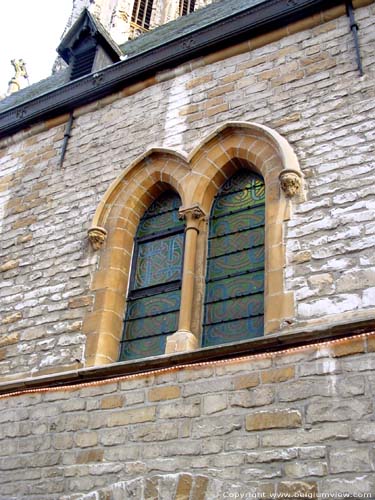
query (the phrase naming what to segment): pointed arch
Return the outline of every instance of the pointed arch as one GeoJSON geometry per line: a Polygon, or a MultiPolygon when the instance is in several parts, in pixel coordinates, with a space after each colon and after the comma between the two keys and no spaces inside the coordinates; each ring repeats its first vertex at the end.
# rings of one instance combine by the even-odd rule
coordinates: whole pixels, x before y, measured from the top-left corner
{"type": "MultiPolygon", "coordinates": [[[[199,203],[205,212],[209,214],[215,196],[226,181],[240,169],[248,169],[261,175],[265,182],[265,288],[264,292],[265,312],[265,334],[279,330],[282,321],[294,316],[294,298],[292,293],[286,291],[284,285],[285,247],[283,241],[284,221],[290,217],[290,203],[280,187],[280,177],[283,172],[292,172],[302,180],[302,175],[297,157],[288,142],[275,131],[260,124],[245,122],[229,122],[219,127],[201,142],[192,152],[189,157],[194,181],[191,188],[189,202],[199,203]]],[[[198,244],[198,253],[202,254],[206,245],[207,234],[198,244]]],[[[200,266],[198,281],[204,282],[204,267],[200,266]]]]}
{"type": "MultiPolygon", "coordinates": [[[[284,321],[294,318],[294,293],[286,291],[284,283],[285,249],[283,240],[284,222],[290,217],[291,195],[281,189],[280,180],[284,174],[291,174],[296,183],[298,196],[303,197],[303,178],[296,155],[288,142],[275,131],[258,123],[240,122],[228,122],[218,127],[201,142],[187,157],[173,150],[161,148],[153,148],[130,164],[109,187],[98,206],[93,221],[93,227],[100,226],[108,236],[105,244],[101,250],[99,265],[92,282],[92,291],[95,297],[93,310],[84,320],[83,330],[87,335],[87,366],[117,362],[125,308],[126,291],[128,287],[133,243],[140,219],[151,204],[164,191],[172,188],[179,196],[182,203],[182,213],[199,209],[200,213],[209,215],[215,196],[228,179],[240,169],[248,169],[262,176],[265,183],[265,241],[264,334],[279,332],[284,321]]],[[[195,251],[189,254],[194,256],[194,274],[190,289],[194,298],[191,307],[191,333],[199,346],[202,329],[202,307],[205,290],[205,279],[208,229],[207,218],[201,217],[196,227],[198,234],[195,251]]],[[[179,345],[185,343],[176,339],[169,352],[179,351],[179,345]]]]}
{"type": "Polygon", "coordinates": [[[93,278],[91,288],[95,297],[93,311],[84,318],[83,330],[87,335],[86,350],[86,361],[88,366],[110,363],[118,360],[118,353],[122,332],[126,295],[129,282],[131,260],[134,240],[139,221],[147,209],[158,196],[168,189],[175,191],[184,203],[182,183],[189,171],[188,165],[183,156],[165,149],[152,149],[129,165],[109,187],[99,205],[94,216],[93,225],[104,228],[108,236],[106,242],[101,251],[98,269],[93,278]]]}

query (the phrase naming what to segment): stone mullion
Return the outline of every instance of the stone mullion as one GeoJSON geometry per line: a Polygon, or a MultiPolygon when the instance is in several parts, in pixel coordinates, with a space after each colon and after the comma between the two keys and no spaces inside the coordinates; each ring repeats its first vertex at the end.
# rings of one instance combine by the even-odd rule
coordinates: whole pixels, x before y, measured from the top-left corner
{"type": "Polygon", "coordinates": [[[193,309],[194,287],[195,281],[196,265],[197,242],[199,231],[199,225],[205,214],[197,204],[191,207],[180,209],[180,217],[186,220],[184,256],[180,309],[178,331],[167,339],[166,353],[177,352],[181,352],[195,349],[199,346],[197,336],[192,333],[191,328],[193,309]]]}

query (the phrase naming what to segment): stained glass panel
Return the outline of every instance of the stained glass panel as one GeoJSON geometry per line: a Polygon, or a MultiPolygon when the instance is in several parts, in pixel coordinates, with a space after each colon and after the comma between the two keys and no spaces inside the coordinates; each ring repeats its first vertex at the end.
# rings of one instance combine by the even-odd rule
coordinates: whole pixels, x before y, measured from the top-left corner
{"type": "Polygon", "coordinates": [[[180,290],[175,290],[158,294],[140,298],[134,300],[130,300],[128,304],[128,314],[130,319],[154,316],[160,314],[161,309],[165,313],[179,310],[180,300],[180,290]]]}
{"type": "Polygon", "coordinates": [[[127,341],[127,342],[123,344],[121,359],[125,360],[137,359],[146,357],[151,356],[155,356],[164,354],[167,335],[159,335],[143,339],[127,341]]]}
{"type": "Polygon", "coordinates": [[[203,345],[208,346],[248,339],[263,334],[264,296],[264,213],[265,191],[263,179],[258,175],[243,169],[226,182],[216,198],[211,212],[206,283],[205,316],[203,334],[203,345]]]}
{"type": "Polygon", "coordinates": [[[134,288],[137,289],[152,286],[176,280],[181,278],[181,271],[183,247],[183,234],[180,233],[175,235],[146,242],[139,244],[138,251],[137,265],[135,275],[134,288]]]}
{"type": "Polygon", "coordinates": [[[207,284],[206,303],[208,304],[217,301],[250,294],[258,292],[263,292],[264,282],[264,270],[253,273],[226,278],[212,282],[207,284]]]}
{"type": "Polygon", "coordinates": [[[178,218],[178,210],[171,210],[152,217],[143,218],[139,226],[138,231],[138,237],[150,236],[154,234],[157,234],[163,231],[167,232],[171,228],[181,227],[181,228],[185,227],[183,221],[178,218]]]}
{"type": "Polygon", "coordinates": [[[237,251],[239,251],[244,248],[250,248],[263,245],[264,239],[264,227],[257,228],[241,231],[237,231],[234,239],[231,234],[222,236],[214,239],[214,244],[210,244],[212,240],[209,240],[209,249],[211,257],[216,257],[237,251]]]}
{"type": "Polygon", "coordinates": [[[227,194],[217,199],[212,215],[212,217],[217,217],[221,215],[227,215],[228,210],[236,211],[252,207],[252,206],[264,203],[265,191],[265,186],[258,183],[253,186],[254,187],[227,194]]]}
{"type": "Polygon", "coordinates": [[[132,276],[129,290],[126,316],[121,351],[121,359],[132,359],[163,354],[165,348],[166,336],[177,330],[180,301],[180,292],[184,235],[184,223],[178,217],[178,209],[181,203],[177,194],[173,192],[167,192],[162,195],[151,205],[142,218],[138,227],[133,262],[132,276]]]}
{"type": "Polygon", "coordinates": [[[233,233],[233,231],[241,231],[250,228],[258,227],[264,225],[264,204],[248,210],[246,209],[240,212],[230,213],[225,217],[216,218],[211,220],[210,231],[210,236],[211,238],[233,233]]]}
{"type": "Polygon", "coordinates": [[[263,316],[258,317],[243,319],[210,325],[206,325],[204,333],[204,346],[220,345],[221,344],[230,343],[262,336],[264,327],[263,322],[263,316]]]}
{"type": "Polygon", "coordinates": [[[234,298],[212,303],[206,305],[206,320],[207,324],[210,324],[224,322],[230,317],[232,319],[241,319],[264,314],[263,313],[263,293],[261,294],[256,294],[249,296],[234,298]]]}
{"type": "Polygon", "coordinates": [[[125,330],[125,336],[127,340],[132,339],[148,337],[154,336],[156,331],[159,334],[174,333],[177,329],[177,315],[175,311],[171,313],[162,313],[157,316],[145,317],[137,319],[127,319],[125,330]]]}

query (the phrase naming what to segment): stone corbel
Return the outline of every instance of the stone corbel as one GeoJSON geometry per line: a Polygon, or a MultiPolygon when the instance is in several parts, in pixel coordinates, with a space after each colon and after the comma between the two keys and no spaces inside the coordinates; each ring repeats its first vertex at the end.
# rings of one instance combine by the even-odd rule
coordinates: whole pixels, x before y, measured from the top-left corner
{"type": "Polygon", "coordinates": [[[298,171],[291,169],[284,169],[279,175],[280,184],[282,189],[287,197],[291,198],[298,194],[301,194],[302,190],[302,175],[298,171]]]}
{"type": "Polygon", "coordinates": [[[107,236],[107,232],[103,227],[96,226],[92,227],[88,230],[88,237],[92,246],[92,247],[95,251],[100,249],[103,245],[105,241],[107,236]]]}

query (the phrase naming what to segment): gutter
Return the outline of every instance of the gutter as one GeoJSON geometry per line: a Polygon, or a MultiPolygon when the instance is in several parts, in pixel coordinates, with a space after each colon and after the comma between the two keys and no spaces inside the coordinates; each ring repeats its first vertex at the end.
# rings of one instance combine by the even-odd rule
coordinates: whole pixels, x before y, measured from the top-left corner
{"type": "Polygon", "coordinates": [[[249,8],[182,36],[112,65],[96,73],[85,76],[52,91],[7,110],[0,114],[0,138],[18,131],[39,121],[72,111],[79,106],[90,103],[129,85],[148,78],[163,70],[169,69],[192,59],[200,57],[275,29],[279,28],[328,8],[343,4],[344,0],[271,0],[249,8]]]}

